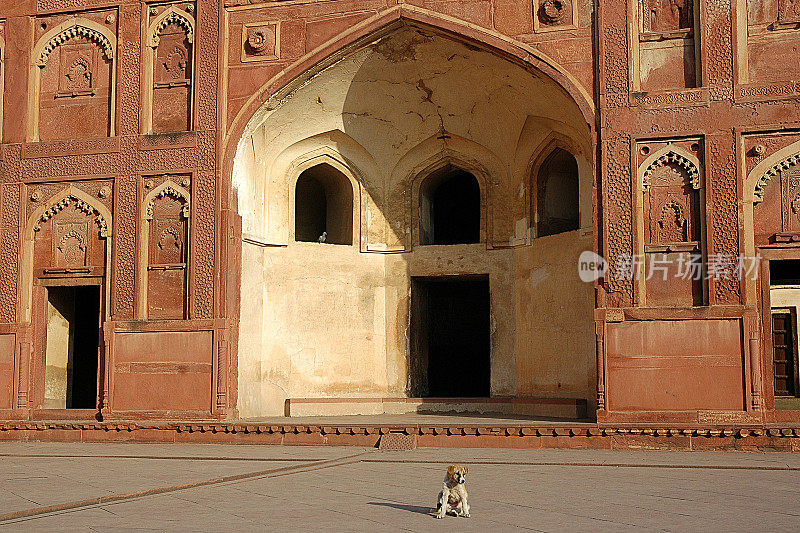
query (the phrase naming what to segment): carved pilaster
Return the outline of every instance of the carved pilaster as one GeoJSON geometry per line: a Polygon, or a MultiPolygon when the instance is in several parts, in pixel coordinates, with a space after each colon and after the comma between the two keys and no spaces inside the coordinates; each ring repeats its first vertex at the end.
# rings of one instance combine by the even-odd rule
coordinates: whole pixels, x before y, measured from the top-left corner
{"type": "Polygon", "coordinates": [[[17,400],[17,409],[26,409],[29,407],[28,394],[28,373],[29,362],[32,356],[32,344],[28,339],[20,344],[18,359],[18,377],[17,400]]]}
{"type": "Polygon", "coordinates": [[[604,345],[604,320],[596,320],[596,346],[597,368],[597,410],[605,410],[605,368],[604,345]]]}
{"type": "Polygon", "coordinates": [[[745,326],[744,330],[747,337],[747,353],[749,357],[751,390],[751,406],[753,410],[763,410],[762,394],[763,386],[762,381],[761,344],[758,333],[759,332],[758,323],[759,318],[757,314],[749,314],[744,317],[745,326]]]}
{"type": "Polygon", "coordinates": [[[216,330],[215,334],[218,338],[217,351],[216,350],[217,358],[217,382],[216,386],[217,392],[216,408],[223,411],[226,407],[227,395],[227,377],[228,371],[227,364],[227,339],[222,330],[216,330]]]}

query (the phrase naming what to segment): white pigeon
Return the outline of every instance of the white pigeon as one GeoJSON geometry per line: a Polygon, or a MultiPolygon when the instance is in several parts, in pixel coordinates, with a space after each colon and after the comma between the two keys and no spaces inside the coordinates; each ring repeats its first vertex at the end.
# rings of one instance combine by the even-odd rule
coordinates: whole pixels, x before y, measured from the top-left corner
{"type": "Polygon", "coordinates": [[[318,242],[321,243],[325,243],[327,239],[327,232],[325,231],[323,231],[322,235],[318,238],[318,242]]]}

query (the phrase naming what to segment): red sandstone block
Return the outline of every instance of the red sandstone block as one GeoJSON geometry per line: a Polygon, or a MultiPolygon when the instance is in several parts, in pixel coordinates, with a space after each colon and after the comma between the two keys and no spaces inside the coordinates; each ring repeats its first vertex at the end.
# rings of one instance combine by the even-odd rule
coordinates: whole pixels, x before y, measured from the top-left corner
{"type": "Polygon", "coordinates": [[[427,434],[418,436],[417,447],[454,448],[504,448],[527,449],[537,449],[541,448],[541,439],[538,437],[513,437],[489,435],[476,436],[474,435],[457,435],[453,436],[441,435],[429,435],[427,434]]]}
{"type": "Polygon", "coordinates": [[[602,437],[570,436],[563,435],[563,436],[541,436],[542,448],[584,449],[611,449],[612,443],[610,439],[602,437]]]}
{"type": "Polygon", "coordinates": [[[81,439],[84,442],[134,442],[134,436],[136,432],[132,431],[122,430],[118,431],[114,430],[109,431],[101,430],[86,430],[82,432],[81,439]]]}
{"type": "Polygon", "coordinates": [[[142,428],[129,432],[132,438],[127,442],[166,442],[164,443],[174,442],[175,431],[171,431],[155,429],[148,429],[142,428]]]}
{"type": "Polygon", "coordinates": [[[230,443],[235,444],[271,445],[279,445],[282,441],[282,435],[279,433],[246,433],[238,432],[231,438],[230,443]]]}
{"type": "Polygon", "coordinates": [[[175,432],[172,438],[174,443],[220,443],[221,434],[217,433],[196,431],[191,432],[187,431],[180,432],[175,432]]]}
{"type": "Polygon", "coordinates": [[[533,20],[532,16],[533,12],[530,3],[518,0],[498,0],[493,3],[494,15],[493,17],[495,29],[500,32],[508,35],[529,34],[533,32],[533,20]]]}
{"type": "Polygon", "coordinates": [[[27,430],[5,430],[0,432],[0,441],[25,441],[30,440],[30,435],[31,431],[27,430]]]}
{"type": "Polygon", "coordinates": [[[751,436],[735,440],[735,449],[745,451],[792,451],[792,439],[778,437],[762,436],[751,436]]]}
{"type": "Polygon", "coordinates": [[[691,438],[691,450],[709,451],[732,450],[736,449],[736,438],[731,436],[721,437],[707,437],[700,436],[691,438]]]}
{"type": "Polygon", "coordinates": [[[657,450],[691,450],[691,437],[685,436],[657,437],[634,435],[618,435],[611,437],[612,445],[612,449],[634,449],[657,450]]]}
{"type": "Polygon", "coordinates": [[[317,433],[307,434],[309,433],[285,433],[283,436],[282,443],[288,445],[324,445],[328,444],[328,436],[317,433]]]}
{"type": "Polygon", "coordinates": [[[281,21],[280,32],[281,36],[280,41],[280,59],[283,60],[299,58],[305,54],[306,30],[305,20],[295,19],[281,21]]]}
{"type": "Polygon", "coordinates": [[[228,92],[231,98],[233,99],[252,94],[256,91],[267,81],[277,74],[281,69],[285,68],[286,63],[282,62],[276,62],[274,63],[266,63],[248,64],[244,67],[240,67],[232,70],[232,75],[228,87],[228,92]]]}
{"type": "Polygon", "coordinates": [[[333,434],[325,435],[327,441],[326,444],[333,445],[351,446],[372,447],[376,447],[380,439],[380,435],[371,435],[333,434]]]}
{"type": "Polygon", "coordinates": [[[408,3],[429,9],[438,13],[445,14],[470,23],[487,28],[491,28],[491,3],[485,0],[474,0],[460,1],[456,2],[451,0],[413,0],[408,3]]]}
{"type": "Polygon", "coordinates": [[[306,25],[306,51],[309,52],[338,35],[374,14],[371,12],[363,13],[351,14],[339,17],[313,21],[308,21],[306,25]]]}
{"type": "Polygon", "coordinates": [[[81,430],[73,429],[46,429],[48,430],[31,431],[29,435],[29,440],[36,441],[61,442],[81,442],[81,430]]]}

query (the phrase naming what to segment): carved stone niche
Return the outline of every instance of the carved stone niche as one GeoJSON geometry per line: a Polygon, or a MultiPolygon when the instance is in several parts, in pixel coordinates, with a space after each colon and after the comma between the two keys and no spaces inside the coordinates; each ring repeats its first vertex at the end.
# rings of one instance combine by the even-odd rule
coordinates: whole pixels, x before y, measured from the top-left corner
{"type": "Polygon", "coordinates": [[[152,319],[186,319],[187,309],[189,238],[190,196],[189,188],[190,176],[162,176],[145,178],[144,185],[147,193],[144,199],[143,211],[145,233],[140,240],[143,247],[140,259],[144,263],[139,266],[140,275],[146,279],[140,279],[140,285],[145,293],[140,295],[140,316],[152,319]]]}
{"type": "Polygon", "coordinates": [[[30,187],[29,225],[33,228],[34,256],[34,276],[40,278],[70,276],[102,276],[104,272],[106,256],[105,250],[106,240],[109,234],[109,220],[102,201],[90,192],[93,187],[83,184],[58,184],[54,187],[45,188],[39,185],[30,187]],[[89,193],[79,187],[90,189],[89,193]]]}
{"type": "Polygon", "coordinates": [[[64,140],[68,138],[98,138],[114,135],[114,98],[116,43],[116,10],[88,13],[79,16],[53,15],[37,18],[34,22],[35,43],[32,60],[36,67],[29,79],[29,90],[33,97],[30,101],[28,132],[28,141],[64,140]]]}
{"type": "Polygon", "coordinates": [[[262,61],[278,59],[280,55],[280,22],[266,22],[262,23],[244,25],[242,29],[242,50],[241,59],[243,62],[254,61],[262,61]]]}
{"type": "Polygon", "coordinates": [[[146,50],[143,68],[145,76],[145,85],[151,85],[152,93],[146,94],[143,103],[144,131],[148,133],[162,133],[192,130],[193,100],[193,85],[195,56],[194,49],[196,26],[194,15],[194,4],[179,3],[151,8],[146,40],[146,50]]]}
{"type": "Polygon", "coordinates": [[[754,232],[757,245],[770,244],[797,243],[800,239],[800,167],[793,165],[785,169],[780,170],[777,175],[764,185],[763,191],[754,208],[754,232]]]}
{"type": "Polygon", "coordinates": [[[681,36],[686,33],[691,33],[694,24],[693,9],[694,0],[644,0],[641,2],[642,8],[642,31],[646,34],[656,34],[681,36]]]}
{"type": "Polygon", "coordinates": [[[655,141],[642,143],[638,147],[640,165],[639,172],[641,201],[637,207],[638,215],[643,232],[643,247],[645,266],[646,304],[651,307],[662,306],[690,307],[704,304],[704,286],[702,278],[702,243],[703,239],[702,190],[702,172],[699,159],[700,149],[700,140],[672,142],[655,141]]]}
{"type": "Polygon", "coordinates": [[[578,24],[577,17],[577,7],[574,0],[534,0],[534,30],[537,32],[542,32],[577,28],[578,24]]]}
{"type": "Polygon", "coordinates": [[[800,0],[779,0],[778,19],[778,24],[793,24],[800,23],[800,0]]]}
{"type": "Polygon", "coordinates": [[[638,0],[638,40],[634,43],[638,50],[638,67],[635,73],[634,92],[642,91],[647,92],[692,88],[697,86],[699,73],[698,53],[694,36],[696,29],[696,20],[698,0],[638,0]]]}

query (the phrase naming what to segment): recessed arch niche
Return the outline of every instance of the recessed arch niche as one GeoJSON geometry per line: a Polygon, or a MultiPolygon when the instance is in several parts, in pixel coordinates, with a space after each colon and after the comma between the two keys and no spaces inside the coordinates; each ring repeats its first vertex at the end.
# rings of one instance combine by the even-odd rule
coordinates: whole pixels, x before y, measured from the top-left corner
{"type": "MultiPolygon", "coordinates": [[[[253,115],[237,147],[232,176],[243,226],[238,408],[243,416],[281,415],[289,398],[402,397],[410,395],[412,293],[415,279],[481,280],[488,290],[490,357],[490,396],[548,396],[595,397],[594,286],[579,282],[576,265],[580,252],[592,248],[591,192],[592,166],[586,150],[575,150],[580,184],[581,228],[535,244],[529,237],[532,162],[546,159],[554,134],[571,146],[590,147],[589,126],[577,102],[548,76],[535,73],[487,47],[464,43],[454,36],[422,24],[403,23],[364,40],[274,96],[253,115]],[[360,246],[319,246],[313,238],[323,226],[296,240],[297,198],[302,175],[323,160],[347,177],[353,189],[353,238],[360,246]],[[471,235],[446,246],[421,246],[420,207],[457,174],[454,184],[469,190],[471,235]],[[564,338],[557,348],[543,339],[564,338]]],[[[325,179],[317,178],[316,197],[321,197],[325,179]]]]}

